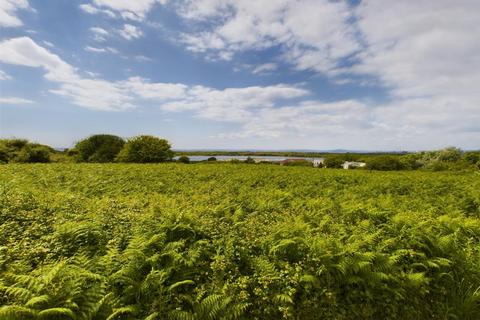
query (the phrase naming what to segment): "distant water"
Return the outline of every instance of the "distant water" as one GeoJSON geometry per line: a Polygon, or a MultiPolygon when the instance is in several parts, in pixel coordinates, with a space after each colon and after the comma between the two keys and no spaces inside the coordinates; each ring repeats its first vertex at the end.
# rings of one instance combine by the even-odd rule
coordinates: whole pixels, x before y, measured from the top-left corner
{"type": "MultiPolygon", "coordinates": [[[[186,156],[193,162],[205,161],[209,158],[214,157],[219,161],[228,161],[235,160],[244,161],[249,157],[255,160],[262,160],[274,162],[278,162],[283,161],[289,159],[301,159],[313,162],[315,160],[323,161],[323,158],[301,157],[295,157],[273,156],[232,156],[226,155],[208,156],[204,156],[194,155],[192,156],[186,156]]],[[[173,160],[177,160],[180,156],[176,156],[173,160]]]]}

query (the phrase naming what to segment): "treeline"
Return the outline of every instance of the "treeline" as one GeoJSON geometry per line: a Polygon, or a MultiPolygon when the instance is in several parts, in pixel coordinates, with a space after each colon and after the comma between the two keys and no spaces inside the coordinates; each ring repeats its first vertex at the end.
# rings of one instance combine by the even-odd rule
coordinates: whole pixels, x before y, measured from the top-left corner
{"type": "Polygon", "coordinates": [[[22,163],[74,162],[81,162],[104,163],[114,162],[137,163],[154,163],[171,161],[174,155],[170,144],[167,140],[148,135],[142,135],[133,137],[126,140],[118,136],[105,134],[93,135],[80,141],[71,149],[60,151],[54,149],[48,146],[29,142],[28,140],[22,139],[6,139],[0,140],[0,163],[7,163],[11,162],[22,163]]]}
{"type": "MultiPolygon", "coordinates": [[[[156,163],[173,161],[174,155],[171,145],[167,140],[148,135],[141,135],[126,139],[114,135],[104,134],[97,134],[86,138],[78,142],[73,148],[62,151],[56,150],[49,146],[30,142],[24,139],[0,139],[0,163],[14,162],[19,163],[77,162],[106,163],[115,162],[138,163],[156,163]]],[[[206,162],[213,162],[217,160],[213,155],[228,155],[233,156],[250,155],[245,161],[233,159],[230,163],[256,163],[251,156],[319,157],[324,157],[324,161],[319,167],[334,168],[342,168],[345,162],[360,162],[366,164],[360,169],[389,171],[398,170],[415,170],[420,169],[433,171],[480,170],[480,151],[466,151],[453,147],[449,147],[441,150],[410,153],[345,153],[331,154],[286,152],[219,152],[195,151],[187,154],[185,151],[179,152],[180,157],[176,161],[182,163],[190,163],[189,155],[212,155],[206,162]]],[[[283,164],[289,166],[312,166],[311,161],[296,161],[283,164]]]]}
{"type": "Polygon", "coordinates": [[[336,155],[330,155],[325,157],[324,166],[328,168],[341,168],[346,161],[359,162],[365,163],[365,167],[361,169],[389,171],[398,170],[413,170],[422,169],[434,171],[475,169],[480,169],[480,151],[462,151],[461,149],[453,147],[450,147],[435,151],[427,151],[405,154],[379,155],[346,154],[336,155]]]}

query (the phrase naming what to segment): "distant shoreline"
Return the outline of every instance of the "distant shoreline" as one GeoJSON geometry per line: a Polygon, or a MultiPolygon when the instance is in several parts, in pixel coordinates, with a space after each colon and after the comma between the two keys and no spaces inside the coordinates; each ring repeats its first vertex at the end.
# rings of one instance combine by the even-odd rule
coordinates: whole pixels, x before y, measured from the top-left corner
{"type": "Polygon", "coordinates": [[[343,155],[347,154],[364,155],[403,155],[414,152],[398,151],[399,152],[393,151],[389,152],[383,151],[373,151],[369,152],[363,151],[336,150],[326,151],[287,151],[289,150],[281,151],[264,151],[258,150],[252,151],[244,150],[246,151],[220,150],[173,150],[176,155],[199,156],[269,156],[292,157],[302,157],[313,158],[322,157],[329,155],[341,154],[343,155]]]}

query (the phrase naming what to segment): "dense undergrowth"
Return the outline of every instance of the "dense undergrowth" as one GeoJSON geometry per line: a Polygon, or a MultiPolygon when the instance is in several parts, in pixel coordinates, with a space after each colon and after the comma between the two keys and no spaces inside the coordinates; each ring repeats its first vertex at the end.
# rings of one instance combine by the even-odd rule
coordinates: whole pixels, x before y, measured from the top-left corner
{"type": "Polygon", "coordinates": [[[234,164],[198,165],[165,164],[149,165],[99,164],[62,164],[32,165],[10,164],[0,168],[0,319],[361,319],[480,319],[480,176],[476,173],[426,172],[375,172],[234,164]]]}

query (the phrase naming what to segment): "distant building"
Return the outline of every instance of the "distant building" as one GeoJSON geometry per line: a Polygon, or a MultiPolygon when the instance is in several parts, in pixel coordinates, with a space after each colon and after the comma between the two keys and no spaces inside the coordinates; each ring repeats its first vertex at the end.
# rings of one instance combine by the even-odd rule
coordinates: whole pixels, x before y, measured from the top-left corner
{"type": "Polygon", "coordinates": [[[312,162],[314,167],[318,167],[323,166],[324,163],[324,159],[322,158],[315,158],[311,160],[313,161],[312,162]]]}
{"type": "Polygon", "coordinates": [[[342,166],[344,170],[345,169],[358,168],[365,167],[366,165],[367,164],[363,162],[345,161],[342,166]]]}

